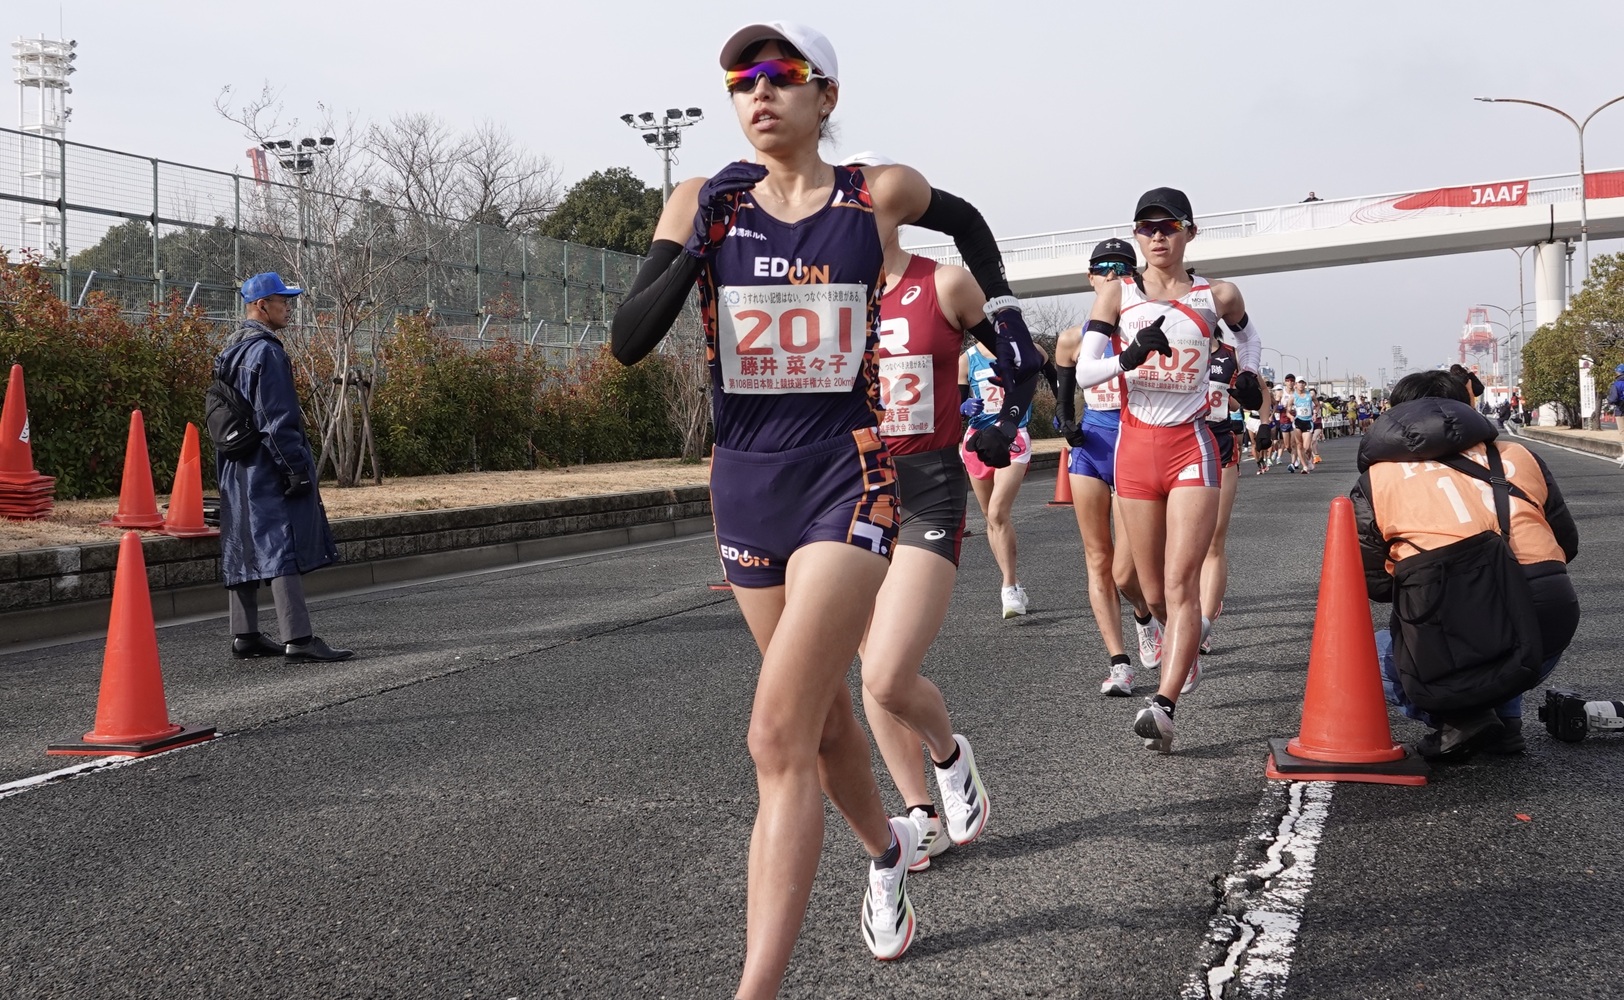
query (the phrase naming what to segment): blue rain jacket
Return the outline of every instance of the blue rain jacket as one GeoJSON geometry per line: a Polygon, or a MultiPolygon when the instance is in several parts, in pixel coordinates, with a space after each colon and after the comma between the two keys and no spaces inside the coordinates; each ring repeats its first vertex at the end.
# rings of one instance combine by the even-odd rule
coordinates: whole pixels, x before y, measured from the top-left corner
{"type": "Polygon", "coordinates": [[[269,328],[251,319],[235,332],[215,362],[215,374],[234,385],[253,406],[263,446],[243,461],[216,457],[220,490],[221,568],[225,586],[310,572],[337,560],[337,552],[317,487],[312,449],[304,431],[291,363],[280,341],[269,328]],[[309,493],[296,497],[284,496],[291,471],[304,471],[313,480],[309,493]]]}

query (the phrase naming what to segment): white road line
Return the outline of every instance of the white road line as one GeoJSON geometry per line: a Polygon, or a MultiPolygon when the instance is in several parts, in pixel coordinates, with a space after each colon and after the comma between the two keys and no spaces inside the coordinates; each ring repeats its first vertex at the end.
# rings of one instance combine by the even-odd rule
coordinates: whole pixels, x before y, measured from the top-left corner
{"type": "Polygon", "coordinates": [[[1226,996],[1278,1000],[1283,997],[1334,787],[1333,782],[1270,782],[1255,812],[1251,829],[1241,842],[1205,941],[1214,960],[1190,976],[1180,993],[1181,1000],[1218,1000],[1226,996]],[[1261,862],[1257,850],[1266,843],[1261,862]]]}
{"type": "Polygon", "coordinates": [[[70,780],[89,773],[114,769],[141,762],[166,757],[171,754],[209,745],[232,734],[218,733],[214,739],[179,747],[142,757],[119,755],[92,758],[57,770],[27,777],[0,784],[0,800],[55,783],[70,780]]]}

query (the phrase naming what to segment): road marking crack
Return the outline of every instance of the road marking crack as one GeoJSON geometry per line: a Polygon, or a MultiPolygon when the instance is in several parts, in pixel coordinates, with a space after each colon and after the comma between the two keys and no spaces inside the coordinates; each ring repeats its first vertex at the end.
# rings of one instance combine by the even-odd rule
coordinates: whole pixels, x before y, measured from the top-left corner
{"type": "Polygon", "coordinates": [[[1283,997],[1334,786],[1332,782],[1270,782],[1239,846],[1229,874],[1214,879],[1215,912],[1204,940],[1201,962],[1180,991],[1180,1000],[1279,1000],[1283,997]]]}

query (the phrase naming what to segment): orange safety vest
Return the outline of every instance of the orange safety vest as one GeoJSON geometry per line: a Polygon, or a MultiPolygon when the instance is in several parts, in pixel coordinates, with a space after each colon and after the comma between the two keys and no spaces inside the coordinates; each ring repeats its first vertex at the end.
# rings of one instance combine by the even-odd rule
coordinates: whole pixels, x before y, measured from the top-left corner
{"type": "MultiPolygon", "coordinates": [[[[1378,527],[1390,545],[1386,567],[1390,574],[1398,560],[1489,531],[1499,531],[1492,486],[1434,461],[1387,461],[1370,466],[1371,499],[1378,527]]],[[[1507,479],[1535,501],[1531,504],[1513,495],[1510,501],[1511,549],[1518,562],[1525,566],[1548,561],[1565,562],[1565,557],[1542,510],[1549,493],[1540,467],[1530,451],[1518,443],[1498,442],[1507,479]]],[[[1470,460],[1487,469],[1486,446],[1480,443],[1462,452],[1470,460]]]]}

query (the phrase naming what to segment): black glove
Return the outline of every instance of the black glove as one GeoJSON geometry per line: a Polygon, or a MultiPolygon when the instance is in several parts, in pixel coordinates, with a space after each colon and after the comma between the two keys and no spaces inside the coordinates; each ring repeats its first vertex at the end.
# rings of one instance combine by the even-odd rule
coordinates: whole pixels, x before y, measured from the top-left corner
{"type": "Polygon", "coordinates": [[[1075,448],[1082,447],[1087,436],[1081,424],[1074,420],[1063,420],[1057,416],[1053,422],[1055,428],[1067,442],[1070,447],[1075,448]]]}
{"type": "Polygon", "coordinates": [[[1119,364],[1124,372],[1132,371],[1145,363],[1151,353],[1158,353],[1165,356],[1171,356],[1173,352],[1166,335],[1162,328],[1166,316],[1156,318],[1155,322],[1137,332],[1132,342],[1121,352],[1119,364]]]}
{"type": "Polygon", "coordinates": [[[967,445],[987,467],[996,469],[1008,467],[1011,463],[1010,450],[1019,432],[1018,423],[1002,418],[992,424],[978,430],[969,438],[967,445]]]}
{"type": "Polygon", "coordinates": [[[703,259],[711,255],[726,237],[737,210],[739,197],[767,176],[768,169],[760,164],[738,161],[729,164],[703,184],[698,193],[698,207],[694,222],[694,234],[685,245],[685,251],[694,258],[703,259]]]}
{"type": "Polygon", "coordinates": [[[1022,383],[1041,369],[1044,361],[1033,342],[1018,301],[1011,295],[989,300],[984,307],[987,318],[993,323],[997,333],[996,360],[993,366],[998,384],[1008,387],[1022,383]]]}
{"type": "Polygon", "coordinates": [[[284,497],[291,498],[301,497],[310,493],[312,488],[312,481],[307,471],[297,470],[288,474],[284,493],[284,497]]]}
{"type": "Polygon", "coordinates": [[[1262,402],[1262,386],[1256,373],[1244,370],[1237,374],[1231,389],[1231,394],[1240,404],[1242,409],[1253,410],[1261,406],[1262,402]]]}

